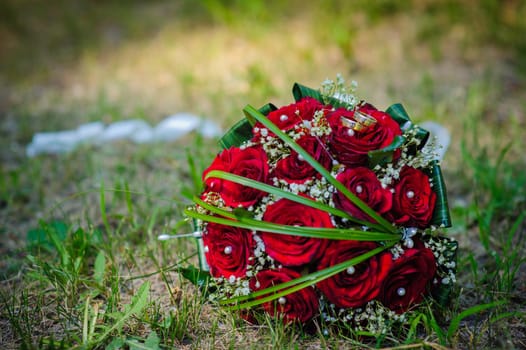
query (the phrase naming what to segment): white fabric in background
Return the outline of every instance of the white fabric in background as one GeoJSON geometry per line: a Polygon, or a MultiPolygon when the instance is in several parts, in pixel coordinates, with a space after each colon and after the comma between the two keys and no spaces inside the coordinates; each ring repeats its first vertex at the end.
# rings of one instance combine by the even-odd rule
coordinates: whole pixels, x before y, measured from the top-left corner
{"type": "Polygon", "coordinates": [[[32,141],[26,148],[26,156],[32,157],[42,154],[58,154],[72,151],[81,144],[90,144],[101,145],[120,140],[129,140],[136,143],[169,142],[174,141],[189,133],[194,131],[207,138],[217,138],[222,136],[223,132],[219,126],[212,121],[204,119],[188,113],[179,113],[167,117],[154,127],[150,126],[146,121],[139,119],[124,120],[115,122],[106,126],[101,122],[94,122],[81,125],[77,129],[53,132],[39,132],[34,135],[32,141]]]}
{"type": "Polygon", "coordinates": [[[448,130],[443,126],[435,122],[431,121],[427,121],[417,124],[422,128],[430,132],[430,136],[429,140],[424,147],[424,151],[436,154],[436,159],[441,160],[443,159],[451,141],[451,136],[448,130]]]}

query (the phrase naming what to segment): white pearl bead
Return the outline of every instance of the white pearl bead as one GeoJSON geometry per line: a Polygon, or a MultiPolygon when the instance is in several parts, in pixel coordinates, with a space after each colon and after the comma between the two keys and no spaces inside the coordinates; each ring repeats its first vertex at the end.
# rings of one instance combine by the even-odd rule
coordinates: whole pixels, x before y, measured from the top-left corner
{"type": "Polygon", "coordinates": [[[404,243],[405,246],[410,249],[414,247],[414,241],[410,238],[409,238],[405,240],[404,243]]]}
{"type": "Polygon", "coordinates": [[[209,252],[209,247],[207,246],[204,247],[204,252],[207,253],[209,252]]]}
{"type": "Polygon", "coordinates": [[[224,249],[224,253],[227,254],[231,254],[232,252],[232,247],[230,246],[226,246],[224,249]]]}
{"type": "Polygon", "coordinates": [[[353,135],[354,137],[355,133],[353,129],[348,129],[347,131],[347,135],[352,137],[353,135]]]}
{"type": "Polygon", "coordinates": [[[412,191],[410,191],[406,192],[406,194],[407,198],[412,199],[415,195],[416,194],[412,191]]]}
{"type": "Polygon", "coordinates": [[[349,266],[351,267],[348,267],[346,271],[347,273],[347,274],[351,275],[355,273],[355,267],[353,266],[349,266]]]}
{"type": "Polygon", "coordinates": [[[361,193],[363,192],[363,187],[361,185],[357,185],[359,186],[356,186],[356,193],[360,194],[361,193]]]}
{"type": "Polygon", "coordinates": [[[288,120],[288,116],[283,114],[283,115],[280,116],[280,121],[284,122],[288,120]]]}
{"type": "Polygon", "coordinates": [[[287,301],[285,297],[281,297],[278,299],[278,303],[281,305],[287,304],[286,303],[287,301]]]}
{"type": "Polygon", "coordinates": [[[303,156],[302,155],[298,155],[298,157],[297,157],[299,161],[304,161],[305,160],[303,156]]]}
{"type": "Polygon", "coordinates": [[[405,288],[398,288],[397,293],[398,295],[402,297],[403,296],[407,293],[406,292],[405,288]]]}

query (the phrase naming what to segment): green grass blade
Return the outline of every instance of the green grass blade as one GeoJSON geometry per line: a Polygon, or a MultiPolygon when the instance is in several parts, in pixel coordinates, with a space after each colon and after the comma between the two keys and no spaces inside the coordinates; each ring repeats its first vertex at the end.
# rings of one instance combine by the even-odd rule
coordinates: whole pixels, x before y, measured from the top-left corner
{"type": "Polygon", "coordinates": [[[276,135],[292,149],[299,154],[331,184],[355,205],[369,216],[375,221],[387,232],[394,233],[398,232],[397,228],[395,227],[372,209],[364,202],[350,191],[341,183],[334,178],[329,171],[328,171],[307,152],[291,138],[283,132],[274,124],[252,106],[248,105],[243,110],[246,115],[255,118],[276,135]]]}
{"type": "Polygon", "coordinates": [[[82,342],[83,344],[87,344],[89,340],[88,338],[89,324],[89,310],[90,296],[88,295],[85,302],[84,309],[84,313],[82,331],[82,342]]]}
{"type": "Polygon", "coordinates": [[[244,217],[237,217],[234,213],[217,208],[203,202],[201,203],[206,205],[201,205],[200,200],[196,199],[196,203],[209,210],[214,214],[224,216],[221,217],[199,213],[195,210],[187,209],[184,212],[186,216],[196,219],[220,224],[230,226],[260,231],[281,234],[285,234],[306,237],[326,239],[369,241],[380,241],[400,239],[400,235],[381,232],[367,231],[339,228],[330,228],[302,227],[278,224],[244,217]]]}
{"type": "Polygon", "coordinates": [[[93,278],[98,284],[98,285],[102,287],[104,282],[104,278],[106,265],[106,257],[103,250],[100,250],[95,260],[94,267],[94,271],[93,278]]]}
{"type": "Polygon", "coordinates": [[[241,296],[221,301],[220,304],[233,304],[237,303],[281,290],[280,292],[258,299],[239,304],[228,306],[225,308],[228,310],[238,310],[253,307],[279,298],[288,295],[326,279],[343,271],[350,267],[356,265],[389,248],[395,243],[393,242],[387,245],[379,247],[352,259],[346,261],[327,268],[278,285],[267,288],[263,290],[252,293],[246,296],[241,296]]]}
{"type": "Polygon", "coordinates": [[[140,313],[148,304],[149,291],[150,287],[150,282],[144,282],[139,288],[137,292],[133,297],[131,302],[126,309],[126,311],[117,319],[115,321],[111,327],[107,328],[103,334],[98,337],[95,343],[100,343],[106,338],[114,331],[121,328],[129,319],[131,317],[140,313]]]}
{"type": "Polygon", "coordinates": [[[381,230],[380,225],[357,219],[346,212],[322,203],[281,189],[255,180],[218,170],[213,170],[207,174],[206,179],[211,178],[216,178],[223,179],[272,194],[278,197],[285,198],[298,203],[306,205],[310,207],[324,211],[339,217],[347,219],[361,225],[381,230]]]}
{"type": "Polygon", "coordinates": [[[449,340],[458,329],[462,320],[467,317],[485,310],[493,308],[502,305],[506,303],[506,301],[502,300],[500,301],[496,301],[491,303],[476,305],[465,310],[453,318],[449,326],[447,332],[447,336],[449,340]]]}

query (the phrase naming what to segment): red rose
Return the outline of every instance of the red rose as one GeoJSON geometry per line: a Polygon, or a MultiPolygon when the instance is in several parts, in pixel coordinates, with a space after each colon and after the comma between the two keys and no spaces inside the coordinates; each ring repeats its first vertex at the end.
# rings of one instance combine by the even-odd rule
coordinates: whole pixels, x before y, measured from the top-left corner
{"type": "MultiPolygon", "coordinates": [[[[325,249],[329,240],[322,239],[280,234],[265,232],[261,232],[260,236],[265,244],[265,250],[268,255],[285,266],[300,266],[315,262],[325,253],[325,249]]],[[[276,202],[267,206],[266,210],[263,216],[263,221],[292,226],[317,227],[323,227],[330,228],[334,227],[329,214],[323,211],[285,199],[281,199],[276,202]]]]}
{"type": "Polygon", "coordinates": [[[209,266],[211,275],[215,277],[222,277],[229,278],[230,276],[239,277],[244,277],[246,273],[249,262],[254,246],[253,233],[249,230],[213,223],[207,223],[203,236],[203,243],[205,247],[205,256],[209,266]]]}
{"type": "MultiPolygon", "coordinates": [[[[319,308],[317,295],[312,287],[307,287],[271,302],[267,302],[262,305],[265,311],[273,317],[276,313],[283,314],[284,319],[284,323],[289,323],[297,321],[304,323],[312,319],[318,312],[319,308]]],[[[258,272],[254,279],[250,280],[249,286],[252,291],[261,290],[301,277],[301,275],[296,271],[284,268],[276,270],[265,270],[258,272]]]]}
{"type": "Polygon", "coordinates": [[[414,226],[422,228],[427,227],[432,217],[435,206],[436,198],[436,193],[432,190],[429,177],[420,170],[410,167],[404,167],[400,173],[398,181],[394,187],[395,192],[393,198],[393,206],[391,214],[393,221],[397,224],[401,224],[405,226],[414,226]]]}
{"type": "MultiPolygon", "coordinates": [[[[269,171],[267,155],[261,147],[251,147],[243,149],[234,147],[223,151],[217,156],[209,167],[203,172],[203,179],[211,170],[222,170],[234,174],[265,183],[268,181],[268,175],[269,171]]],[[[248,207],[256,203],[265,193],[251,188],[228,181],[215,178],[210,178],[205,181],[205,192],[215,192],[219,193],[227,206],[234,207],[242,206],[248,207]]]]}
{"type": "MultiPolygon", "coordinates": [[[[357,167],[355,168],[349,168],[337,175],[336,179],[344,185],[349,190],[379,214],[383,214],[389,211],[392,205],[392,194],[389,189],[384,189],[373,171],[365,167],[357,167]]],[[[336,207],[345,211],[358,219],[367,220],[372,220],[339,191],[332,196],[336,207]]]]}
{"type": "MultiPolygon", "coordinates": [[[[392,264],[392,256],[388,253],[380,253],[361,263],[352,267],[347,270],[322,281],[317,284],[318,288],[320,289],[330,302],[341,308],[359,307],[367,302],[376,298],[379,293],[383,280],[385,279],[392,264]]],[[[347,241],[340,241],[332,243],[326,251],[317,268],[319,270],[332,266],[357,257],[378,247],[377,243],[369,242],[347,241]]]]}
{"type": "Polygon", "coordinates": [[[403,134],[399,126],[387,113],[380,111],[369,105],[358,109],[374,118],[378,122],[360,131],[356,131],[346,126],[342,123],[341,116],[353,121],[354,112],[343,108],[339,108],[327,116],[332,132],[330,136],[330,147],[332,151],[338,158],[341,163],[349,166],[366,165],[368,160],[368,152],[381,149],[391,144],[396,136],[403,134]]]}
{"type": "Polygon", "coordinates": [[[426,288],[435,275],[436,269],[436,263],[434,255],[430,249],[421,246],[417,248],[406,249],[403,255],[393,261],[392,267],[383,283],[379,296],[379,299],[384,306],[399,313],[405,312],[411,305],[421,302],[426,292],[426,288]]]}
{"type": "MultiPolygon", "coordinates": [[[[270,112],[266,117],[283,131],[288,131],[294,129],[294,127],[306,121],[312,120],[315,112],[324,108],[324,105],[317,100],[311,97],[306,97],[297,102],[270,112]]],[[[257,141],[261,135],[261,129],[267,129],[264,125],[258,122],[254,126],[254,136],[257,141]]],[[[273,135],[269,130],[268,134],[273,135]]]]}
{"type": "MultiPolygon", "coordinates": [[[[282,159],[277,162],[274,174],[277,177],[290,183],[303,183],[307,180],[318,174],[316,170],[295,151],[291,151],[291,154],[282,159]]],[[[332,160],[330,155],[325,147],[318,138],[308,135],[300,138],[297,143],[325,168],[329,170],[332,165],[332,160]]]]}

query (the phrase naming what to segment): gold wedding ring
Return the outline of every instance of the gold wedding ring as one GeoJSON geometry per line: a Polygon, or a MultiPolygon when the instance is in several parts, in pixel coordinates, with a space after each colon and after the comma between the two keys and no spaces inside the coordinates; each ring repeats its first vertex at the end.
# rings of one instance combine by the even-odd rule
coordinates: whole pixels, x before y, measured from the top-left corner
{"type": "Polygon", "coordinates": [[[358,123],[362,124],[366,127],[374,125],[376,122],[377,124],[377,120],[371,116],[362,112],[356,111],[354,113],[354,118],[358,123]]]}
{"type": "Polygon", "coordinates": [[[354,120],[349,119],[345,117],[341,116],[341,121],[344,126],[349,128],[355,131],[359,131],[358,132],[363,130],[367,127],[365,125],[358,122],[354,120]]]}

